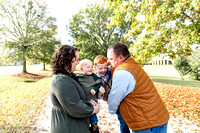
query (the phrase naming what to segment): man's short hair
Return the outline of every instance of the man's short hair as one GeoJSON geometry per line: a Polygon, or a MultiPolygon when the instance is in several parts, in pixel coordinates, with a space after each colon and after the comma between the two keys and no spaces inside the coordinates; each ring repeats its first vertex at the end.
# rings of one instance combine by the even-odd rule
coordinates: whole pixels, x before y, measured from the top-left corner
{"type": "Polygon", "coordinates": [[[113,49],[113,51],[116,57],[119,57],[121,55],[126,58],[126,57],[130,56],[130,54],[126,45],[122,43],[118,43],[111,45],[108,49],[108,50],[113,49]]]}

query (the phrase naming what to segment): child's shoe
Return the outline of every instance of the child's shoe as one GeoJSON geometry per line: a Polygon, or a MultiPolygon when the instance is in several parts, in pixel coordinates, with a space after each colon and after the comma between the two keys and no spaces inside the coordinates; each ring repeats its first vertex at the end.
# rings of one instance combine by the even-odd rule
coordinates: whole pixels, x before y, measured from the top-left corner
{"type": "Polygon", "coordinates": [[[99,128],[97,124],[98,123],[94,124],[91,124],[91,125],[90,129],[91,133],[99,133],[99,128]]]}

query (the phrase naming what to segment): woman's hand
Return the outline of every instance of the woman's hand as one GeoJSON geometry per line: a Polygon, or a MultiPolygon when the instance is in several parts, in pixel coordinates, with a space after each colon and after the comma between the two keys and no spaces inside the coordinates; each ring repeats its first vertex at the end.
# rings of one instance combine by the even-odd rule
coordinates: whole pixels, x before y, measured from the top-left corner
{"type": "Polygon", "coordinates": [[[90,100],[90,103],[94,106],[98,104],[98,100],[96,103],[94,100],[90,100]]]}
{"type": "Polygon", "coordinates": [[[99,105],[98,101],[96,102],[93,100],[92,100],[89,102],[93,105],[94,111],[93,109],[93,113],[97,113],[95,114],[99,113],[100,107],[100,103],[99,105]]]}
{"type": "Polygon", "coordinates": [[[94,107],[93,105],[94,108],[93,113],[98,114],[100,109],[100,104],[98,102],[94,107]]]}

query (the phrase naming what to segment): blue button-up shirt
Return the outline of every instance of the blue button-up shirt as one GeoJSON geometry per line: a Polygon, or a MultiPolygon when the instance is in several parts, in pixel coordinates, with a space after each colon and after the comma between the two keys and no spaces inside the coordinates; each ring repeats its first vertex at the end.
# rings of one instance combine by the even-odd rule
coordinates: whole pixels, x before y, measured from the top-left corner
{"type": "Polygon", "coordinates": [[[109,113],[114,114],[116,113],[119,107],[121,101],[130,93],[134,90],[136,82],[134,77],[129,71],[125,70],[116,70],[113,75],[112,84],[111,90],[108,97],[108,107],[109,113]]]}

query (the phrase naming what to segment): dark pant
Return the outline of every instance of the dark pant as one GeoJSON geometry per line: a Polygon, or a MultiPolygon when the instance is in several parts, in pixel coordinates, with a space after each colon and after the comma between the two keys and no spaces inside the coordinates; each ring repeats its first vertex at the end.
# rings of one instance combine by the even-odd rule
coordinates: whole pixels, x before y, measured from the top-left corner
{"type": "Polygon", "coordinates": [[[142,130],[136,131],[132,131],[132,133],[167,133],[167,127],[168,123],[165,124],[160,126],[155,127],[142,130]]]}
{"type": "Polygon", "coordinates": [[[90,116],[90,124],[94,124],[98,123],[98,119],[96,114],[94,112],[94,114],[90,116]]]}
{"type": "Polygon", "coordinates": [[[120,129],[121,133],[130,133],[128,125],[126,124],[121,115],[118,110],[116,113],[118,117],[118,119],[120,123],[120,129]]]}

